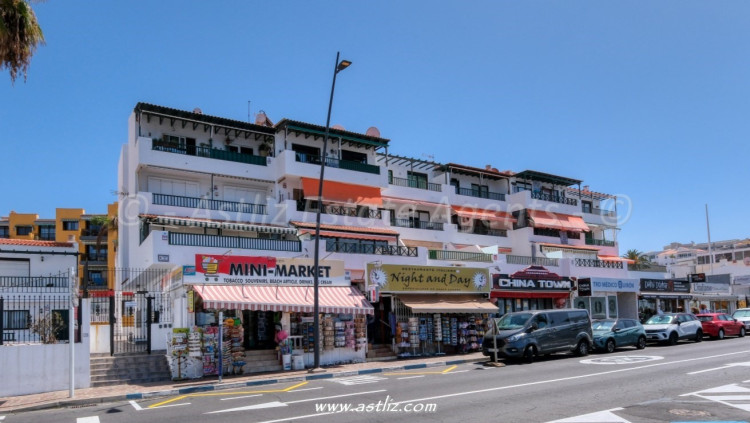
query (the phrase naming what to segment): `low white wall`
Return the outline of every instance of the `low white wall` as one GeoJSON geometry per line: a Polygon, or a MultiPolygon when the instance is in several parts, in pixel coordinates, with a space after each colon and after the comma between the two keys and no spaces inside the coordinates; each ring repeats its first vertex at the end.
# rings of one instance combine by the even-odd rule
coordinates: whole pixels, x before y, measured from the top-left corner
{"type": "Polygon", "coordinates": [[[172,332],[172,324],[152,324],[151,329],[151,351],[167,350],[167,340],[169,336],[172,332]]]}
{"type": "Polygon", "coordinates": [[[108,323],[103,325],[90,325],[90,353],[110,353],[110,327],[108,323]]]}
{"type": "MultiPolygon", "coordinates": [[[[0,347],[0,366],[3,382],[0,386],[0,396],[13,396],[56,391],[69,389],[69,382],[70,344],[54,344],[48,345],[40,344],[38,345],[11,345],[0,347]]],[[[75,343],[75,388],[90,388],[89,342],[75,343]]]]}

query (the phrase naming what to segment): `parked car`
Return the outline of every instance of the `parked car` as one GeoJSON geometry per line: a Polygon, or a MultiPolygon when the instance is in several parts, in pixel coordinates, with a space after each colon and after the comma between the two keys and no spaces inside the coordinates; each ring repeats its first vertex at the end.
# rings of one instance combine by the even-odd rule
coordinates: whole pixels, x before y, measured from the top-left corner
{"type": "Polygon", "coordinates": [[[701,322],[704,334],[705,334],[717,339],[722,339],[726,336],[735,336],[744,337],[746,332],[745,324],[724,313],[704,313],[696,316],[701,322]]]}
{"type": "Polygon", "coordinates": [[[735,311],[732,315],[733,318],[739,321],[744,323],[746,331],[750,331],[750,308],[740,308],[735,311]]]}
{"type": "Polygon", "coordinates": [[[653,341],[674,345],[681,339],[689,339],[697,342],[701,342],[703,337],[703,331],[701,323],[693,314],[687,313],[662,313],[664,314],[651,316],[643,325],[646,331],[647,339],[653,341]]]}
{"type": "Polygon", "coordinates": [[[608,319],[596,320],[592,322],[593,340],[595,349],[612,353],[617,347],[634,346],[638,349],[645,349],[647,340],[645,330],[641,323],[634,319],[621,319],[608,319]]]}
{"type": "Polygon", "coordinates": [[[536,356],[550,354],[558,352],[572,352],[580,356],[586,356],[591,348],[593,336],[588,311],[579,309],[554,309],[517,312],[506,314],[500,318],[491,320],[489,329],[485,334],[483,342],[483,354],[492,357],[496,351],[499,357],[508,358],[522,358],[527,362],[532,362],[536,356]]]}

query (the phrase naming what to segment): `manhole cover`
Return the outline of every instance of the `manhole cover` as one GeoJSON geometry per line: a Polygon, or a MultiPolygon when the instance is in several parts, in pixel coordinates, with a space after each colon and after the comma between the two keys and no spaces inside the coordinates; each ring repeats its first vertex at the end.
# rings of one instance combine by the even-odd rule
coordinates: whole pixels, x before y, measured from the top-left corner
{"type": "Polygon", "coordinates": [[[698,417],[707,417],[711,415],[709,412],[696,410],[680,409],[671,409],[668,413],[681,416],[698,417]]]}

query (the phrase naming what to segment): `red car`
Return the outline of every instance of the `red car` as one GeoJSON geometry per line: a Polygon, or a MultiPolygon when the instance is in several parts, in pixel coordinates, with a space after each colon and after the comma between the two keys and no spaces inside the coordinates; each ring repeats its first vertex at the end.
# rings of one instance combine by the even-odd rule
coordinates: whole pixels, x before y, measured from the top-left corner
{"type": "Polygon", "coordinates": [[[745,328],[743,323],[736,320],[731,316],[724,313],[704,313],[696,315],[696,316],[701,322],[704,334],[717,339],[722,339],[726,336],[734,336],[745,337],[745,328]]]}

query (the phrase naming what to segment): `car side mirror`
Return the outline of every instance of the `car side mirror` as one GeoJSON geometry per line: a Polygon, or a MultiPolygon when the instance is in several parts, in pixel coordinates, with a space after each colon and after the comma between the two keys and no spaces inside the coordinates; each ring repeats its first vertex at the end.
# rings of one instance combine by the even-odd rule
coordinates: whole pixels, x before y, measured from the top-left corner
{"type": "Polygon", "coordinates": [[[620,330],[620,328],[613,328],[613,332],[619,332],[620,330]]]}
{"type": "Polygon", "coordinates": [[[681,325],[682,322],[681,321],[677,321],[676,323],[677,325],[681,325]]]}
{"type": "Polygon", "coordinates": [[[529,332],[533,332],[533,331],[538,329],[538,323],[536,322],[532,322],[529,329],[529,332]]]}

